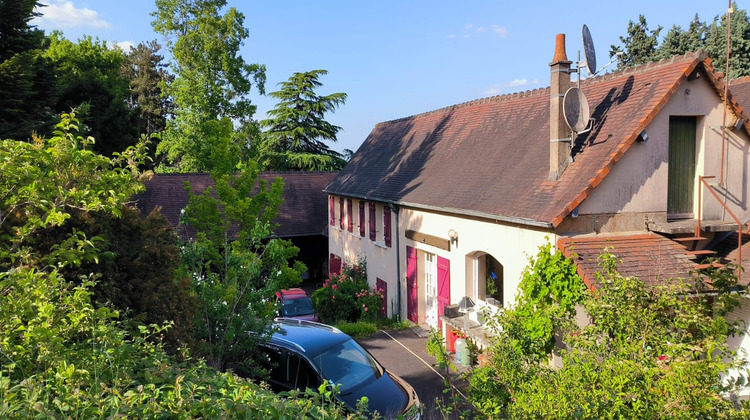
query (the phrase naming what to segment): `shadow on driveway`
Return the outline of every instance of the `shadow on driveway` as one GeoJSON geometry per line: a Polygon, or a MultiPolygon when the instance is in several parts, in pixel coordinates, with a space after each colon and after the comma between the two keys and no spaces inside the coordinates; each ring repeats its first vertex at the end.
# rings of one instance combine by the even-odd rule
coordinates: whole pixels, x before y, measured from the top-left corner
{"type": "MultiPolygon", "coordinates": [[[[356,340],[364,347],[389,371],[394,373],[405,380],[415,389],[424,408],[422,419],[444,419],[437,406],[436,399],[440,400],[442,405],[447,405],[451,403],[450,395],[443,392],[445,388],[444,371],[440,371],[435,367],[436,359],[428,354],[426,350],[427,337],[418,330],[406,329],[395,331],[386,331],[380,330],[375,334],[369,337],[356,340]]],[[[467,386],[466,382],[451,378],[451,382],[462,392],[466,390],[467,386]]]]}

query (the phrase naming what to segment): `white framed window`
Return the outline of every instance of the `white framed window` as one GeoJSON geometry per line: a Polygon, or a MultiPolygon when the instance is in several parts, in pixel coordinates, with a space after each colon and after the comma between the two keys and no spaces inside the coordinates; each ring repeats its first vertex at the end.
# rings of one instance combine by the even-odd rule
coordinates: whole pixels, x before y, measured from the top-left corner
{"type": "Polygon", "coordinates": [[[425,286],[425,315],[427,324],[433,326],[437,325],[437,316],[438,312],[437,297],[437,259],[435,255],[430,253],[425,253],[425,268],[424,272],[425,286]]]}

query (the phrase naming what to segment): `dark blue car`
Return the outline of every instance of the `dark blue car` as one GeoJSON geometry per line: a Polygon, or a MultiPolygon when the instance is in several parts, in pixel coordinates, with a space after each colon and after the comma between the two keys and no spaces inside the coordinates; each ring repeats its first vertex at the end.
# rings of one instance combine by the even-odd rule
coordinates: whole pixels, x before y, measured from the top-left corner
{"type": "Polygon", "coordinates": [[[277,392],[294,389],[303,390],[307,388],[317,389],[321,383],[326,382],[339,385],[339,400],[353,411],[361,397],[368,397],[370,413],[376,411],[386,418],[394,418],[400,414],[407,414],[407,417],[419,417],[420,406],[416,391],[402,379],[386,370],[363,348],[352,338],[334,327],[314,322],[292,319],[277,319],[275,326],[279,329],[264,346],[264,350],[268,357],[271,374],[268,382],[272,389],[277,392]]]}

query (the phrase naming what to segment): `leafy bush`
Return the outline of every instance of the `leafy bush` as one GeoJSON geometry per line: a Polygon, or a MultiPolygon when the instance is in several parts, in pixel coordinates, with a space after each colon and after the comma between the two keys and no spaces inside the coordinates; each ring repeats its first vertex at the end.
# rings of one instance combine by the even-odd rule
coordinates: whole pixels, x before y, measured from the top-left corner
{"type": "Polygon", "coordinates": [[[324,388],[323,395],[311,393],[309,398],[293,394],[286,397],[278,396],[229,373],[219,373],[201,361],[192,361],[185,352],[180,363],[164,351],[158,339],[166,326],[143,326],[126,328],[127,320],[119,321],[119,314],[106,306],[96,308],[92,303],[93,276],[85,275],[74,284],[60,274],[63,267],[78,267],[82,262],[99,260],[96,243],[81,232],[71,231],[45,254],[37,252],[32,245],[34,236],[43,230],[64,225],[73,209],[119,215],[125,202],[142,187],[137,169],[141,148],[130,149],[112,159],[97,155],[80,147],[92,141],[75,135],[77,123],[73,115],[64,115],[54,138],[47,141],[38,139],[31,143],[0,141],[0,312],[0,418],[62,418],[69,419],[108,418],[330,418],[345,418],[324,388]]]}
{"type": "MultiPolygon", "coordinates": [[[[520,294],[516,304],[495,320],[501,328],[490,349],[489,366],[475,370],[470,383],[469,398],[485,418],[649,418],[653,419],[692,418],[748,418],[750,412],[748,402],[731,402],[725,398],[737,389],[736,384],[721,378],[731,369],[744,369],[728,347],[726,337],[738,332],[737,326],[724,317],[736,304],[737,295],[731,293],[737,281],[727,281],[727,276],[734,272],[731,266],[717,276],[723,280],[714,282],[697,278],[689,284],[680,280],[665,281],[661,286],[650,286],[635,278],[623,277],[617,271],[615,257],[605,252],[600,258],[599,286],[595,292],[582,294],[579,302],[590,317],[590,324],[581,327],[572,322],[573,311],[551,310],[537,299],[545,294],[520,294]],[[551,325],[565,327],[559,335],[566,345],[560,352],[562,367],[554,368],[550,365],[551,351],[549,347],[527,344],[548,342],[542,333],[535,342],[518,336],[538,319],[551,316],[551,325]],[[529,304],[529,299],[537,302],[536,311],[529,304]]],[[[559,271],[559,260],[544,258],[531,262],[543,272],[559,271]]],[[[550,290],[542,276],[526,279],[533,290],[550,290]]],[[[558,297],[547,303],[561,309],[566,307],[558,297]]],[[[542,332],[548,332],[549,324],[544,322],[542,332]]]]}
{"type": "Polygon", "coordinates": [[[332,277],[324,283],[323,287],[315,291],[311,297],[318,316],[325,323],[335,323],[339,321],[356,322],[361,319],[374,320],[378,317],[383,298],[383,292],[374,288],[370,288],[367,281],[366,264],[363,259],[354,264],[344,264],[341,273],[332,277]]]}

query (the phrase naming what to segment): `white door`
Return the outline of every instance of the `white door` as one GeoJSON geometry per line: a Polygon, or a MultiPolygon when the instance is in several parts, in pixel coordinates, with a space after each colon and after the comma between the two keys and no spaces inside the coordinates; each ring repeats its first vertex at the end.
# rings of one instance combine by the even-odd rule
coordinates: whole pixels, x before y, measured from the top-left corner
{"type": "Polygon", "coordinates": [[[428,326],[437,327],[438,314],[437,295],[437,260],[435,254],[425,253],[425,321],[428,326]]]}

